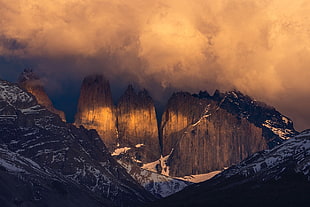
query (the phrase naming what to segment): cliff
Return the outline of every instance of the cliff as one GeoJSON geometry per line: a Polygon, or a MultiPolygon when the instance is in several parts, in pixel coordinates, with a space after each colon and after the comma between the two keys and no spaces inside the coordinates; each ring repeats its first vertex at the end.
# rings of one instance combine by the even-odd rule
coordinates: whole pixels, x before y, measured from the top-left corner
{"type": "Polygon", "coordinates": [[[85,78],[83,81],[81,88],[80,97],[79,99],[77,113],[75,117],[75,125],[79,126],[82,125],[88,129],[96,129],[98,133],[105,143],[110,150],[115,147],[117,135],[116,120],[116,112],[115,108],[113,104],[110,86],[109,81],[105,79],[104,75],[93,75],[85,78]]]}
{"type": "Polygon", "coordinates": [[[167,108],[163,115],[162,122],[162,131],[163,153],[165,155],[171,154],[168,160],[169,176],[180,176],[204,173],[225,168],[237,163],[243,159],[256,152],[267,148],[267,143],[263,136],[261,128],[257,127],[244,118],[240,118],[228,112],[220,107],[221,102],[205,99],[200,99],[187,93],[180,92],[173,95],[168,102],[167,108]]]}
{"type": "Polygon", "coordinates": [[[124,148],[124,146],[128,147],[141,146],[135,149],[135,159],[140,161],[144,163],[154,161],[160,157],[160,152],[158,134],[158,130],[156,114],[154,104],[152,99],[146,90],[141,91],[138,93],[136,93],[130,84],[127,89],[123,95],[120,99],[117,108],[117,126],[119,134],[119,146],[124,148]]]}

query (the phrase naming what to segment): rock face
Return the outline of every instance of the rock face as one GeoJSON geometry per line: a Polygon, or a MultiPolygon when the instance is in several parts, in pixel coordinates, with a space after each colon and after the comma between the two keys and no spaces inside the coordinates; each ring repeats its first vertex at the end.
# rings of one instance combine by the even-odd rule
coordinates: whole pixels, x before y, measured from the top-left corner
{"type": "MultiPolygon", "coordinates": [[[[82,127],[78,128],[70,124],[64,123],[58,116],[39,105],[34,97],[16,85],[0,80],[0,174],[8,178],[4,184],[9,191],[0,195],[0,200],[5,197],[4,202],[22,206],[54,206],[74,206],[86,204],[97,206],[139,206],[153,199],[152,195],[147,192],[130,177],[126,172],[111,156],[106,147],[95,130],[88,130],[82,127]],[[14,187],[16,183],[26,186],[22,188],[14,187]],[[58,197],[61,201],[56,201],[58,197]],[[11,173],[9,176],[7,171],[11,173]]],[[[1,187],[4,182],[0,182],[1,187]]]]}
{"type": "Polygon", "coordinates": [[[158,135],[158,130],[156,114],[154,104],[152,99],[146,90],[141,91],[138,93],[136,93],[130,84],[124,94],[120,99],[117,108],[117,124],[119,139],[119,147],[127,147],[136,148],[135,153],[135,159],[144,162],[142,163],[150,162],[156,160],[160,157],[160,151],[158,135]]]}
{"type": "Polygon", "coordinates": [[[263,129],[263,135],[266,140],[269,147],[270,148],[280,144],[285,140],[295,136],[299,133],[294,129],[292,121],[287,117],[278,112],[275,108],[261,102],[255,101],[250,97],[245,95],[240,92],[235,90],[224,93],[220,93],[219,91],[215,91],[214,95],[212,96],[205,92],[201,92],[195,96],[201,99],[213,100],[220,103],[220,107],[226,110],[230,113],[239,117],[239,118],[243,118],[254,124],[254,125],[263,129]]]}
{"type": "Polygon", "coordinates": [[[168,161],[168,170],[170,176],[182,176],[194,174],[199,174],[221,169],[237,163],[255,152],[262,150],[267,148],[267,144],[262,134],[262,129],[256,126],[245,119],[232,114],[221,108],[218,102],[211,100],[197,98],[188,93],[181,92],[173,94],[169,101],[167,108],[162,117],[162,132],[163,152],[164,156],[170,154],[168,161]]]}
{"type": "Polygon", "coordinates": [[[77,113],[75,117],[75,125],[79,126],[82,125],[88,129],[96,129],[102,139],[109,149],[113,149],[116,144],[117,135],[116,120],[116,110],[113,104],[110,86],[108,81],[101,75],[94,75],[92,76],[86,77],[83,81],[80,94],[77,113]]]}
{"type": "Polygon", "coordinates": [[[30,69],[25,69],[18,79],[19,85],[26,90],[36,97],[37,100],[39,104],[44,106],[50,111],[60,116],[63,121],[65,121],[65,115],[63,111],[58,110],[54,108],[53,104],[48,96],[45,91],[42,83],[39,77],[30,69]]]}

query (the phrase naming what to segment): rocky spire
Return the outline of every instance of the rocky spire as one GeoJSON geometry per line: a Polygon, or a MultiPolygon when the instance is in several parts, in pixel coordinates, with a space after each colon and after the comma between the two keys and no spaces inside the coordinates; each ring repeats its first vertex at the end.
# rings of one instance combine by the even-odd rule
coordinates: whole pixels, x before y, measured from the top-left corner
{"type": "Polygon", "coordinates": [[[21,74],[18,79],[18,81],[19,85],[34,96],[35,96],[39,104],[44,106],[50,111],[60,116],[60,118],[64,121],[66,121],[64,112],[59,110],[55,109],[52,102],[46,93],[43,84],[42,80],[39,77],[32,69],[26,68],[21,74]]]}
{"type": "Polygon", "coordinates": [[[118,123],[119,141],[120,145],[127,146],[139,146],[139,150],[135,152],[136,159],[145,162],[150,162],[155,160],[159,158],[160,154],[158,134],[157,120],[155,110],[154,103],[152,99],[146,90],[141,91],[137,94],[131,85],[129,85],[123,96],[120,98],[117,109],[118,113],[118,123]]]}
{"type": "Polygon", "coordinates": [[[82,125],[89,129],[96,129],[106,145],[107,145],[111,150],[116,143],[117,134],[116,123],[116,119],[115,108],[113,104],[111,91],[109,81],[105,79],[104,75],[93,75],[85,78],[82,83],[77,113],[75,117],[75,125],[82,125]]]}

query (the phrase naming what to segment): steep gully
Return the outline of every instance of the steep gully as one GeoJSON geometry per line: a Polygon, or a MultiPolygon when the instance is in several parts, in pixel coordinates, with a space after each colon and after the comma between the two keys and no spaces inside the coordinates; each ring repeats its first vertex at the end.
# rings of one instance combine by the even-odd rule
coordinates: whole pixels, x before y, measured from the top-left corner
{"type": "Polygon", "coordinates": [[[128,87],[116,106],[113,104],[111,91],[109,83],[102,75],[94,75],[85,78],[82,84],[77,113],[75,119],[75,125],[91,129],[96,129],[113,156],[122,162],[131,163],[162,174],[173,176],[181,176],[205,173],[215,170],[219,170],[237,163],[255,152],[270,148],[297,134],[293,127],[292,121],[278,112],[273,108],[259,102],[255,101],[239,92],[235,91],[224,93],[216,91],[213,96],[204,91],[194,95],[184,92],[174,93],[170,99],[162,116],[161,123],[157,124],[154,102],[146,90],[136,93],[132,86],[128,87]]]}

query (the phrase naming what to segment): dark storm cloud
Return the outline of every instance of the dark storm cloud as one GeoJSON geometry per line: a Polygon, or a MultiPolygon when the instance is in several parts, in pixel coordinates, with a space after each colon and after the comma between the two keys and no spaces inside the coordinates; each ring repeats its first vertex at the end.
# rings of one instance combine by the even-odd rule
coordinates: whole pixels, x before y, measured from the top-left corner
{"type": "MultiPolygon", "coordinates": [[[[212,92],[216,87],[225,90],[236,88],[254,97],[277,107],[284,113],[293,118],[299,129],[310,127],[310,110],[304,103],[310,103],[310,88],[307,83],[310,78],[310,17],[309,13],[310,5],[307,0],[216,0],[166,0],[132,0],[128,1],[118,0],[61,0],[49,1],[45,0],[13,1],[0,0],[0,56],[5,59],[16,58],[23,66],[32,63],[32,67],[43,76],[50,93],[54,95],[68,93],[68,82],[77,83],[86,75],[92,73],[104,73],[111,81],[115,91],[121,91],[130,83],[149,89],[156,100],[164,100],[162,93],[167,94],[173,89],[186,90],[193,92],[206,89],[212,92]]],[[[18,68],[2,63],[0,76],[13,76],[12,72],[2,72],[8,68],[18,68]]]]}

